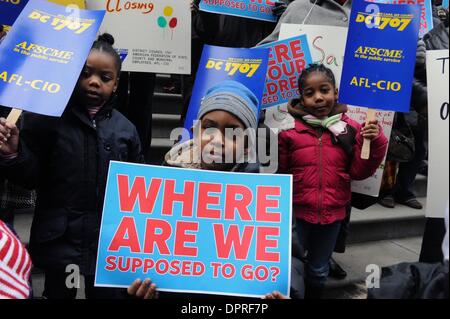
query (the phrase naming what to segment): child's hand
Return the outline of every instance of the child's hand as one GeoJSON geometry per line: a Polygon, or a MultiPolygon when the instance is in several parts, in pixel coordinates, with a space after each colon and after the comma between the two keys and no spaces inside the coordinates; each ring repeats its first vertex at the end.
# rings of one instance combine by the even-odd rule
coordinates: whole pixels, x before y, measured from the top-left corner
{"type": "Polygon", "coordinates": [[[362,128],[361,133],[363,137],[363,138],[367,139],[372,140],[379,136],[380,132],[380,130],[378,124],[378,120],[374,120],[372,121],[371,121],[362,128]]]}
{"type": "Polygon", "coordinates": [[[157,299],[158,297],[158,293],[156,290],[156,284],[152,283],[150,279],[145,279],[142,283],[142,280],[138,279],[137,279],[128,287],[127,291],[129,295],[140,299],[157,299]]]}
{"type": "Polygon", "coordinates": [[[4,155],[9,155],[14,154],[18,152],[19,136],[19,131],[16,125],[7,123],[5,118],[0,118],[0,153],[4,155]]]}
{"type": "Polygon", "coordinates": [[[290,299],[279,292],[277,291],[275,291],[271,293],[265,295],[263,299],[290,299]]]}

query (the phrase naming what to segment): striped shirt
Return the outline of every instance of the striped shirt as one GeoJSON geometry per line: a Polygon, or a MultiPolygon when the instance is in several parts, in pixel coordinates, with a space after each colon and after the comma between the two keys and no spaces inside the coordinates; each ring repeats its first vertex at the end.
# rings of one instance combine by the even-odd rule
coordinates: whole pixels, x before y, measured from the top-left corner
{"type": "Polygon", "coordinates": [[[30,257],[24,246],[8,227],[8,226],[0,220],[0,299],[25,299],[29,297],[30,291],[29,280],[32,264],[30,257]]]}

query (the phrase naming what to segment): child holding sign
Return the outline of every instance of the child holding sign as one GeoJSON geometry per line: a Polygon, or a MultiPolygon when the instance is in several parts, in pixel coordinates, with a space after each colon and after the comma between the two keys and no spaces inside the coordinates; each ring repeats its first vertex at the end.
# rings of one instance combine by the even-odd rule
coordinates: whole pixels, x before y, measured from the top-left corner
{"type": "Polygon", "coordinates": [[[79,274],[85,275],[86,298],[118,298],[124,296],[122,290],[99,288],[93,286],[99,231],[107,173],[110,160],[142,162],[141,148],[138,135],[134,126],[114,109],[115,94],[121,67],[120,57],[112,47],[114,40],[111,35],[104,34],[94,43],[68,106],[60,119],[28,114],[24,116],[23,128],[20,132],[15,125],[7,124],[4,118],[0,119],[0,172],[8,179],[27,188],[37,190],[37,203],[31,232],[30,251],[34,264],[45,271],[45,287],[44,296],[48,298],[75,298],[79,282],[79,274]]]}
{"type": "MultiPolygon", "coordinates": [[[[197,122],[193,139],[175,146],[166,156],[164,165],[187,169],[197,169],[234,172],[259,173],[259,165],[256,160],[252,161],[248,156],[254,146],[250,137],[248,141],[244,132],[255,131],[258,126],[257,116],[259,112],[259,102],[255,95],[244,85],[235,81],[224,81],[210,88],[202,100],[198,114],[199,121],[197,122]],[[227,130],[235,130],[234,138],[228,135],[227,130]],[[230,162],[226,158],[231,158],[230,162]]],[[[291,297],[300,299],[304,296],[303,269],[303,263],[293,256],[292,264],[291,297]]],[[[136,280],[128,290],[129,294],[142,298],[150,298],[155,296],[155,286],[148,278],[146,281],[136,280]]],[[[283,298],[281,294],[276,293],[265,297],[269,298],[283,298]]],[[[163,293],[161,297],[167,297],[173,294],[163,293]]],[[[174,297],[181,298],[179,293],[174,297]]]]}
{"type": "Polygon", "coordinates": [[[279,133],[279,173],[294,174],[293,197],[294,213],[297,219],[297,229],[302,247],[308,251],[306,269],[306,298],[320,298],[329,270],[329,261],[335,245],[341,224],[346,215],[346,208],[351,202],[351,179],[362,180],[372,176],[381,163],[386,152],[388,142],[380,129],[376,120],[363,127],[345,114],[347,107],[337,103],[338,92],[333,71],[320,64],[313,64],[304,70],[299,77],[300,99],[292,101],[288,108],[290,113],[295,119],[295,128],[279,133]],[[361,160],[361,151],[364,137],[371,140],[371,151],[369,160],[361,160]]]}

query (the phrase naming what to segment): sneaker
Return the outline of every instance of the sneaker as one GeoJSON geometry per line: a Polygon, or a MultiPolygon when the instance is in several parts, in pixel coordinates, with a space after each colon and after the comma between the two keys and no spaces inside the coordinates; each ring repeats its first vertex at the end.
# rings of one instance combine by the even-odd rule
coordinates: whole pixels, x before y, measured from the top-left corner
{"type": "Polygon", "coordinates": [[[421,210],[419,209],[423,209],[423,205],[415,198],[411,198],[407,200],[397,200],[396,202],[400,204],[402,204],[411,208],[421,210]]]}
{"type": "Polygon", "coordinates": [[[329,270],[329,277],[330,277],[341,280],[347,277],[347,272],[332,258],[331,257],[329,264],[330,269],[329,270]]]}
{"type": "Polygon", "coordinates": [[[389,195],[387,196],[386,196],[379,201],[379,204],[384,207],[389,208],[395,208],[395,202],[393,196],[389,195]]]}

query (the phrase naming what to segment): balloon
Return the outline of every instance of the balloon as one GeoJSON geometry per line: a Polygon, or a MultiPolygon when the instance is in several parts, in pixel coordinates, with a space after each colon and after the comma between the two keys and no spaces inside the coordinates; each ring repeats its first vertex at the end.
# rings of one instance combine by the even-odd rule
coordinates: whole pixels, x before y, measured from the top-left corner
{"type": "Polygon", "coordinates": [[[169,27],[173,29],[177,26],[177,17],[176,19],[175,17],[171,19],[169,23],[169,27]]]}
{"type": "Polygon", "coordinates": [[[164,28],[167,26],[167,21],[164,17],[160,16],[157,21],[159,26],[159,27],[164,28]]]}
{"type": "Polygon", "coordinates": [[[164,9],[164,14],[167,18],[168,17],[172,16],[173,12],[173,8],[170,6],[166,6],[164,9]]]}

